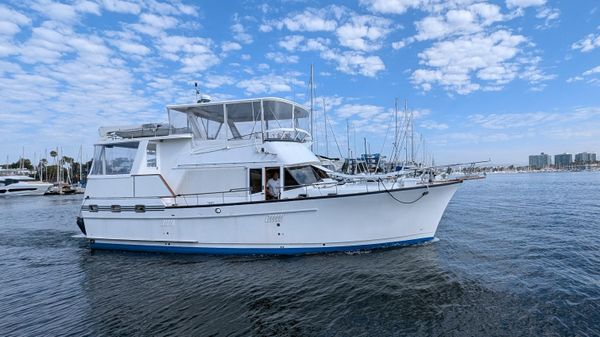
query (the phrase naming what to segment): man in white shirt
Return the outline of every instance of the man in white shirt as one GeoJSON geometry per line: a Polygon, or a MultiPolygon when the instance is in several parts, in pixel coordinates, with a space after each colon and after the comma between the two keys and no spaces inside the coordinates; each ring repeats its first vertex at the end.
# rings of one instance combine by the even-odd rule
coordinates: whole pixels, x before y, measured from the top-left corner
{"type": "Polygon", "coordinates": [[[279,176],[278,172],[274,172],[272,176],[267,182],[267,192],[271,200],[272,199],[279,199],[280,195],[280,186],[279,176]]]}

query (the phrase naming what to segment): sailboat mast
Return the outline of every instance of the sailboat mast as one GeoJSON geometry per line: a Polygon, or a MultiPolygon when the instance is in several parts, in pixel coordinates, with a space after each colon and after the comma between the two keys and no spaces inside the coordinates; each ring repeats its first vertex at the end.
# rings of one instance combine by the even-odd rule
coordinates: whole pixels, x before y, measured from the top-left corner
{"type": "MultiPolygon", "coordinates": [[[[410,112],[410,121],[411,139],[411,161],[414,165],[415,162],[414,151],[414,117],[412,109],[410,112]]],[[[405,105],[407,105],[407,103],[405,100],[405,105]]]]}
{"type": "Polygon", "coordinates": [[[394,147],[394,151],[392,157],[392,162],[396,160],[396,156],[398,144],[398,98],[395,98],[395,128],[394,147]]]}
{"type": "MultiPolygon", "coordinates": [[[[313,119],[314,107],[314,76],[314,66],[312,63],[310,66],[310,129],[311,139],[315,140],[314,139],[314,131],[313,133],[314,127],[313,119]]],[[[313,150],[313,148],[314,140],[311,144],[311,150],[313,150]]]]}
{"type": "Polygon", "coordinates": [[[350,135],[349,126],[349,120],[347,119],[347,151],[348,151],[347,158],[349,158],[351,157],[350,152],[350,140],[349,133],[350,135]]]}
{"type": "Polygon", "coordinates": [[[325,126],[325,137],[326,153],[327,157],[329,157],[328,142],[328,136],[327,121],[325,101],[325,98],[323,98],[323,111],[325,126]]]}
{"type": "Polygon", "coordinates": [[[79,182],[81,183],[82,178],[82,174],[83,158],[82,145],[80,145],[80,149],[79,168],[79,182]]]}

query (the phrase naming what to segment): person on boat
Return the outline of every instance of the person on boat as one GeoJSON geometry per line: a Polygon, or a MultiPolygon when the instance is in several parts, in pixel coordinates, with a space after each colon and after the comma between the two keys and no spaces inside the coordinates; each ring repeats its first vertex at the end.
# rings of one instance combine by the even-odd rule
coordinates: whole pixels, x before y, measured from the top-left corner
{"type": "Polygon", "coordinates": [[[274,172],[272,176],[267,182],[267,190],[269,198],[270,199],[279,199],[280,195],[280,187],[279,174],[278,172],[274,172]]]}

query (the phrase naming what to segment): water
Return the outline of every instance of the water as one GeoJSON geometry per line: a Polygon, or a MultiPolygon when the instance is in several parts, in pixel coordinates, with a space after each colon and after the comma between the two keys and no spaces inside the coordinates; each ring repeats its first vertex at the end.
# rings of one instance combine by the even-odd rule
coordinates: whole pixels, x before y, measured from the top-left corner
{"type": "Polygon", "coordinates": [[[421,246],[363,253],[288,257],[232,257],[168,255],[118,252],[90,252],[85,243],[70,236],[78,233],[74,220],[81,199],[77,196],[0,199],[0,336],[74,335],[115,336],[119,335],[308,336],[382,336],[395,335],[424,336],[600,336],[600,173],[556,173],[489,176],[487,180],[466,182],[462,185],[446,211],[437,234],[439,241],[421,246]]]}

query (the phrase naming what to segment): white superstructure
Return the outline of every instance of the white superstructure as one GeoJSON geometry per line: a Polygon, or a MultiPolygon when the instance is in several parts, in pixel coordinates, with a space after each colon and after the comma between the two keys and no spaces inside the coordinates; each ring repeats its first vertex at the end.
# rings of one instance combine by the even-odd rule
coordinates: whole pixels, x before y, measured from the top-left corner
{"type": "Polygon", "coordinates": [[[311,135],[306,131],[309,113],[304,107],[288,100],[276,98],[255,99],[168,106],[169,122],[164,124],[148,124],[132,127],[101,128],[101,140],[97,145],[78,224],[93,249],[117,249],[190,253],[241,254],[287,254],[366,249],[421,242],[433,239],[440,219],[460,181],[424,181],[417,179],[390,177],[342,183],[333,179],[310,150],[311,135]],[[269,180],[274,178],[276,172],[279,177],[279,198],[271,198],[266,187],[269,180]]]}
{"type": "Polygon", "coordinates": [[[37,181],[33,178],[27,176],[17,175],[9,175],[7,176],[0,176],[0,197],[16,196],[20,196],[43,195],[53,184],[37,181]]]}

